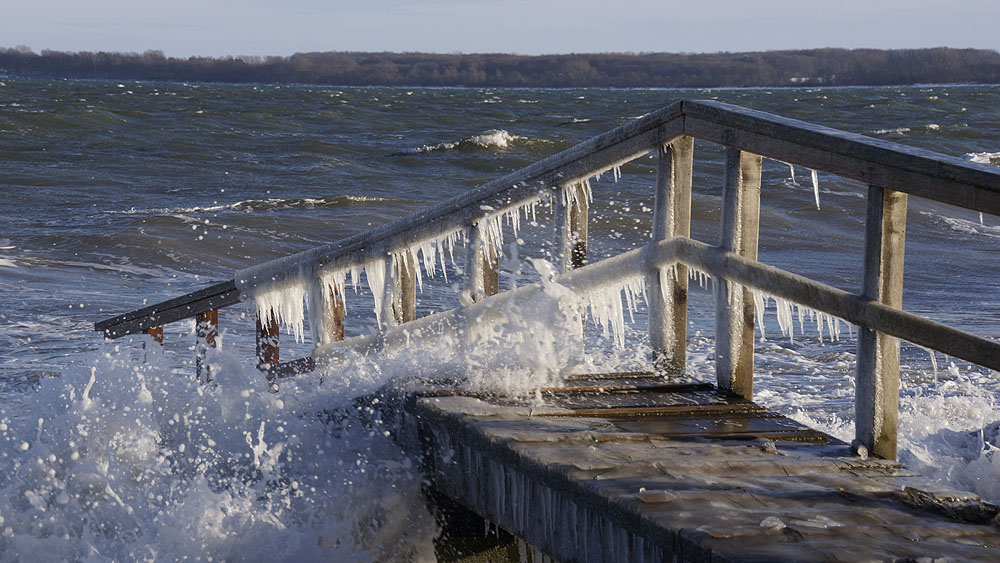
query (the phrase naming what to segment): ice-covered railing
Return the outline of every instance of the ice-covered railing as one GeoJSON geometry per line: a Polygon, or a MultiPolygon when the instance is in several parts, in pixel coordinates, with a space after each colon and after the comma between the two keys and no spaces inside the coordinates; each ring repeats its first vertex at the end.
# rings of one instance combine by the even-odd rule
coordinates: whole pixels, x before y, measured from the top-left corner
{"type": "Polygon", "coordinates": [[[595,319],[610,327],[620,323],[622,291],[630,299],[643,292],[649,307],[649,336],[656,368],[667,374],[685,369],[688,268],[713,276],[716,308],[716,368],[719,391],[752,399],[755,301],[776,299],[783,324],[791,324],[791,302],[810,308],[834,335],[839,325],[830,316],[858,325],[855,451],[895,458],[899,375],[898,338],[999,371],[1000,344],[902,311],[901,300],[907,194],[996,215],[1000,214],[1000,173],[993,167],[717,102],[685,99],[466,193],[389,224],[317,248],[236,272],[235,279],[193,294],[96,324],[111,338],[200,314],[203,334],[213,334],[212,310],[249,297],[258,304],[258,362],[272,374],[289,369],[311,369],[315,358],[329,357],[346,348],[365,349],[407,345],[416,339],[501,316],[505,303],[540,289],[536,284],[497,294],[497,263],[501,252],[504,221],[516,227],[542,201],[555,206],[558,282],[586,298],[595,319]],[[863,269],[856,295],[756,262],[762,156],[869,184],[863,269]],[[651,239],[647,246],[586,266],[588,208],[592,197],[589,179],[649,153],[658,157],[651,239]],[[714,247],[689,239],[694,137],[726,146],[720,242],[714,247]],[[416,319],[416,287],[454,260],[455,247],[465,245],[463,299],[451,310],[416,319]],[[343,340],[344,294],[348,278],[357,285],[362,269],[374,296],[379,329],[376,333],[343,340]],[[280,322],[302,339],[307,316],[315,347],[312,357],[279,365],[277,341],[280,322]]]}

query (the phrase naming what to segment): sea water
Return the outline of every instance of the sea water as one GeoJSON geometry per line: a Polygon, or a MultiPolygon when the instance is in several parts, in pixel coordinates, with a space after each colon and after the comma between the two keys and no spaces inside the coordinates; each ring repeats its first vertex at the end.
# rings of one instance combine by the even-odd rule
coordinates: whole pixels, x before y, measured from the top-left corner
{"type": "MultiPolygon", "coordinates": [[[[432,560],[436,524],[422,501],[420,465],[400,446],[393,418],[376,392],[391,380],[476,374],[465,385],[521,392],[560,381],[565,373],[648,368],[643,281],[631,279],[578,300],[550,279],[554,254],[551,197],[485,226],[503,289],[543,281],[529,302],[507,305],[496,322],[467,333],[463,328],[383,354],[351,355],[312,374],[281,381],[276,393],[253,366],[255,303],[221,310],[219,347],[205,357],[214,379],[206,385],[195,377],[196,338],[193,320],[168,325],[164,348],[138,335],[104,343],[93,322],[233,277],[234,271],[386,223],[523,166],[683,97],[716,99],[990,164],[1000,163],[1000,88],[981,86],[927,86],[837,89],[667,90],[417,89],[38,80],[4,77],[0,86],[0,340],[0,560],[32,560],[40,554],[64,560],[432,560]]],[[[902,343],[900,461],[942,483],[1000,501],[998,374],[902,343]]],[[[1000,338],[1000,281],[994,261],[1000,245],[1000,218],[910,198],[903,308],[992,339],[1000,338]]],[[[855,328],[759,294],[755,400],[849,442],[853,434],[855,328]]],[[[820,172],[790,169],[785,163],[764,160],[760,260],[852,292],[859,290],[866,187],[820,172]]],[[[590,260],[594,261],[643,245],[650,235],[655,159],[646,156],[591,180],[590,260]]],[[[453,233],[444,239],[418,242],[409,256],[421,270],[418,316],[450,309],[463,300],[467,235],[453,233]]],[[[348,337],[375,331],[387,263],[324,273],[346,298],[348,337]]],[[[698,240],[717,243],[723,159],[720,146],[696,141],[692,233],[698,240]]],[[[713,379],[712,278],[692,270],[688,376],[713,379]]],[[[269,298],[293,320],[282,335],[282,360],[310,353],[307,287],[280,292],[269,298]]]]}

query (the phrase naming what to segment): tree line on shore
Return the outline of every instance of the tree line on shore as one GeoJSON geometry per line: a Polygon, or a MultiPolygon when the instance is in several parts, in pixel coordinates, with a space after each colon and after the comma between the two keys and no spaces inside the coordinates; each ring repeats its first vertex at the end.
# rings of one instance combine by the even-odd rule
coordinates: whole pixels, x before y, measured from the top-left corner
{"type": "Polygon", "coordinates": [[[994,50],[944,48],[888,50],[870,49],[819,49],[734,53],[689,54],[659,53],[616,53],[549,55],[334,52],[299,53],[286,57],[275,56],[207,57],[173,58],[153,49],[142,53],[33,51],[25,46],[0,49],[0,74],[53,78],[120,79],[250,83],[301,83],[370,86],[569,87],[720,87],[889,85],[923,83],[1000,83],[1000,53],[994,50]]]}

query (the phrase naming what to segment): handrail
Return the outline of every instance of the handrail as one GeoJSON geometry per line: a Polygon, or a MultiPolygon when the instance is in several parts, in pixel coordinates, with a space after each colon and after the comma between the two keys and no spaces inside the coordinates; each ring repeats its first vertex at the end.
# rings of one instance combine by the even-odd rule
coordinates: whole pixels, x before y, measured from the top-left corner
{"type": "MultiPolygon", "coordinates": [[[[240,297],[258,300],[258,354],[273,379],[277,362],[277,318],[289,313],[272,309],[271,294],[295,287],[308,302],[316,339],[313,359],[347,348],[392,346],[471,317],[488,317],[498,304],[538,289],[528,285],[495,297],[495,251],[487,240],[492,222],[526,204],[548,197],[554,204],[560,233],[559,282],[583,293],[638,277],[645,279],[650,313],[650,342],[657,368],[669,373],[684,370],[688,266],[716,277],[716,370],[720,392],[753,398],[754,291],[783,298],[858,325],[856,452],[895,458],[899,359],[894,336],[1000,372],[1000,344],[900,310],[907,194],[1000,216],[1000,170],[984,165],[714,101],[682,100],[463,194],[391,223],[348,238],[236,272],[235,280],[96,324],[110,338],[204,312],[204,307],[229,305],[240,297]],[[864,268],[860,293],[853,294],[759,263],[757,257],[761,161],[762,156],[868,183],[864,268]],[[647,246],[585,267],[588,179],[652,151],[658,156],[652,239],[647,246]],[[415,249],[428,240],[439,241],[458,232],[467,233],[466,284],[474,303],[415,320],[415,249]],[[689,240],[693,138],[719,143],[727,147],[722,209],[722,237],[718,247],[689,240]],[[374,292],[382,291],[384,327],[377,333],[343,341],[341,288],[326,274],[364,266],[374,292]]],[[[315,362],[308,357],[294,365],[310,370],[315,362]]]]}

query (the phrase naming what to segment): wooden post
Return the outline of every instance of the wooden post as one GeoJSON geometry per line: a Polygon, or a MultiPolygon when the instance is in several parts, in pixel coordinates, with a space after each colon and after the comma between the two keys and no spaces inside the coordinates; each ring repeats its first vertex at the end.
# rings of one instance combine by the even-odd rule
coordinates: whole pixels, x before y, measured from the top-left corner
{"type": "Polygon", "coordinates": [[[484,251],[481,256],[482,260],[483,296],[489,296],[496,295],[499,290],[499,277],[498,258],[495,262],[489,258],[488,253],[484,251]]]}
{"type": "Polygon", "coordinates": [[[202,379],[202,372],[205,376],[204,381],[209,383],[212,379],[210,368],[204,362],[208,348],[217,348],[216,339],[218,335],[218,308],[201,313],[197,318],[197,342],[198,352],[196,358],[196,373],[198,378],[202,379]]]}
{"type": "Polygon", "coordinates": [[[471,299],[475,302],[481,301],[485,296],[495,295],[498,291],[499,281],[498,262],[490,259],[489,252],[486,248],[482,230],[478,225],[473,225],[470,229],[469,245],[467,249],[466,260],[466,287],[471,299]]]}
{"type": "Polygon", "coordinates": [[[416,263],[416,256],[408,250],[404,250],[405,254],[401,254],[398,264],[399,270],[399,284],[400,288],[398,305],[397,318],[400,323],[410,322],[416,319],[416,288],[417,284],[416,275],[416,268],[419,267],[416,263]]]}
{"type": "Polygon", "coordinates": [[[576,200],[569,210],[570,266],[575,269],[583,266],[587,263],[588,249],[589,215],[589,203],[587,191],[582,184],[578,184],[572,189],[576,190],[576,200]]]}
{"type": "Polygon", "coordinates": [[[333,341],[340,341],[344,340],[345,334],[345,327],[344,323],[346,316],[346,308],[344,299],[337,289],[331,287],[329,290],[329,317],[330,321],[327,331],[329,338],[333,341]]]}
{"type": "MultiPolygon", "coordinates": [[[[686,265],[678,263],[674,267],[675,277],[665,273],[655,267],[646,274],[647,296],[649,303],[649,334],[653,355],[654,368],[656,372],[677,374],[684,371],[686,363],[686,338],[688,283],[688,270],[686,265]]],[[[652,234],[652,243],[658,242],[674,236],[690,237],[690,228],[693,150],[693,137],[681,137],[668,146],[659,148],[652,234]]]]}
{"type": "Polygon", "coordinates": [[[164,330],[163,326],[156,326],[146,330],[146,333],[152,337],[154,341],[158,343],[162,346],[164,339],[164,330]]]}
{"type": "Polygon", "coordinates": [[[311,322],[315,323],[314,332],[314,339],[317,345],[327,344],[334,341],[344,340],[344,332],[345,306],[344,299],[339,290],[319,278],[315,281],[316,285],[315,290],[309,294],[309,307],[311,314],[311,322]]]}
{"type": "Polygon", "coordinates": [[[280,335],[278,321],[271,310],[263,320],[258,314],[257,323],[257,333],[256,344],[258,369],[266,371],[273,367],[278,365],[280,354],[280,335]]]}
{"type": "MultiPolygon", "coordinates": [[[[884,459],[895,459],[897,450],[898,405],[899,385],[899,339],[863,327],[859,327],[856,372],[856,438],[853,445],[854,452],[863,453],[862,447],[871,454],[884,459]]],[[[907,194],[877,187],[869,186],[865,238],[864,275],[861,296],[895,308],[902,308],[902,292],[907,203],[907,194]]]]}
{"type": "Polygon", "coordinates": [[[589,203],[586,190],[582,183],[577,183],[561,189],[565,191],[560,194],[561,198],[556,201],[554,217],[557,241],[556,255],[554,259],[560,272],[565,272],[585,265],[588,251],[589,203]]]}
{"type": "MultiPolygon", "coordinates": [[[[750,400],[753,395],[754,302],[750,293],[745,287],[729,284],[725,279],[715,280],[716,329],[716,371],[719,391],[735,395],[750,400]]],[[[720,247],[750,259],[757,259],[758,241],[761,157],[729,147],[726,153],[726,164],[722,208],[722,224],[720,247]]]]}

